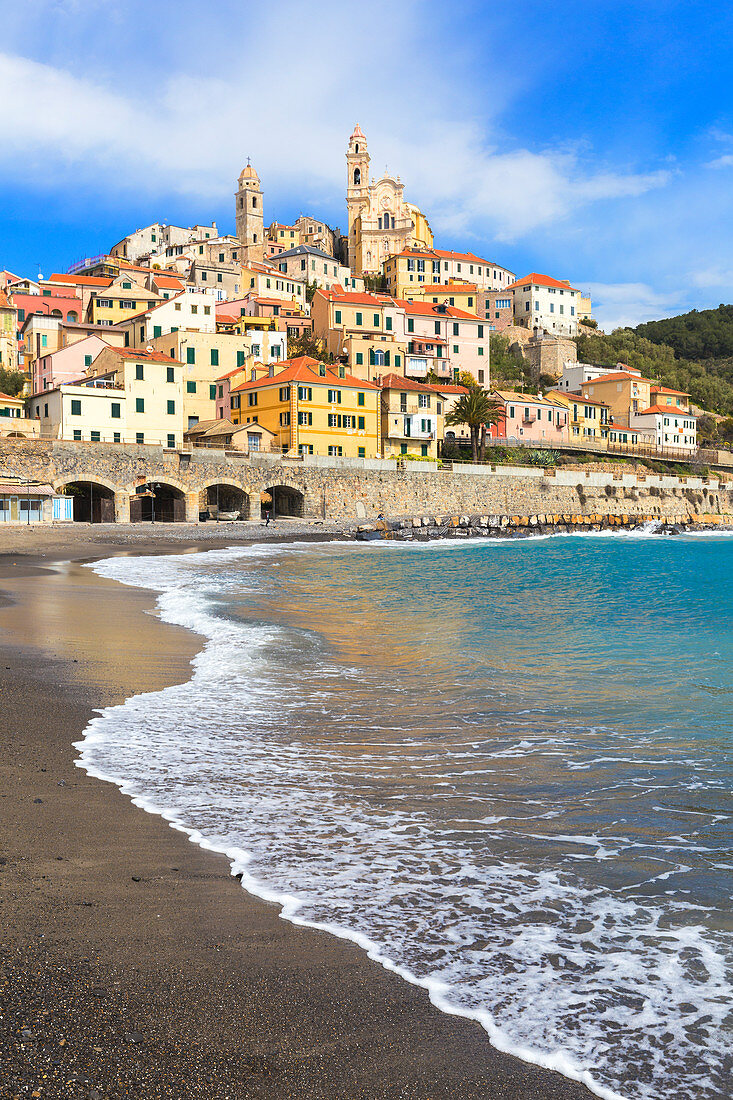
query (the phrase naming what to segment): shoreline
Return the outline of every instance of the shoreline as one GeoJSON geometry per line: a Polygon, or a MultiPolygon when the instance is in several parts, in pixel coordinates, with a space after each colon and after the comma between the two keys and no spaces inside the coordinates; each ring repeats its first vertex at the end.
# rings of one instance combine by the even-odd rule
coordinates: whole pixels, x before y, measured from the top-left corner
{"type": "Polygon", "coordinates": [[[200,648],[199,637],[148,614],[157,594],[107,581],[77,563],[127,553],[189,552],[244,541],[227,536],[217,539],[122,539],[67,538],[57,529],[44,547],[0,548],[0,589],[12,601],[0,609],[4,725],[10,732],[3,770],[3,809],[11,825],[0,867],[4,984],[9,990],[4,1059],[10,1095],[81,1096],[151,1096],[437,1097],[578,1098],[591,1096],[583,1086],[493,1048],[481,1026],[434,1008],[425,992],[370,961],[363,950],[342,939],[284,921],[273,906],[244,891],[222,858],[197,846],[163,820],[134,806],[116,785],[89,777],[77,764],[73,746],[98,708],[190,678],[190,660],[200,648]]]}

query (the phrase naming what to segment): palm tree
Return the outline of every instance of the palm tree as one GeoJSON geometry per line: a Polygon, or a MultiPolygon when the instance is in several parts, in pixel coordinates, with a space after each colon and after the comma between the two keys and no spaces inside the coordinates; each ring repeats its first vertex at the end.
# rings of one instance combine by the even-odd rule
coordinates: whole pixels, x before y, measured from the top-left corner
{"type": "Polygon", "coordinates": [[[479,462],[479,439],[480,441],[480,461],[484,460],[486,440],[486,429],[488,424],[497,424],[503,412],[503,406],[491,397],[485,390],[477,385],[461,396],[452,410],[445,415],[445,425],[466,424],[470,430],[473,462],[479,462]]]}

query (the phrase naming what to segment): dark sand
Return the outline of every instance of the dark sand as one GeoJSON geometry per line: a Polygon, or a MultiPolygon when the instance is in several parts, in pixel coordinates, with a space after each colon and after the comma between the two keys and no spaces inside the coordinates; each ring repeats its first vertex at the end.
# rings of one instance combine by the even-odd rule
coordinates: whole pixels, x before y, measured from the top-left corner
{"type": "MultiPolygon", "coordinates": [[[[0,1097],[269,1098],[525,1098],[529,1100],[588,1100],[585,1088],[492,1049],[481,1027],[432,1008],[426,994],[372,963],[354,945],[281,921],[277,909],[247,895],[230,875],[227,860],[199,849],[160,820],[135,807],[116,787],[89,777],[74,765],[73,749],[95,708],[186,679],[200,639],[144,613],[155,604],[153,595],[97,578],[89,569],[52,563],[151,550],[150,535],[76,529],[0,533],[0,726],[4,748],[0,765],[0,1097]]],[[[160,530],[154,549],[181,552],[187,545],[160,530]]]]}

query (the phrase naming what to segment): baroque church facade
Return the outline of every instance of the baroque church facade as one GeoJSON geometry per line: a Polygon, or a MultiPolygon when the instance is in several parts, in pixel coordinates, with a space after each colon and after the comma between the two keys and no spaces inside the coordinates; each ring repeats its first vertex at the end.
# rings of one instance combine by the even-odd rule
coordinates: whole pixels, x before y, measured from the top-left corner
{"type": "MultiPolygon", "coordinates": [[[[405,201],[403,184],[399,178],[386,174],[372,183],[369,172],[370,158],[365,136],[358,123],[349,140],[347,155],[347,191],[348,235],[341,239],[341,258],[351,269],[353,275],[379,275],[386,259],[408,247],[425,250],[433,248],[433,234],[427,219],[417,206],[405,201]]],[[[267,234],[264,223],[263,196],[259,176],[249,161],[239,177],[235,201],[236,235],[240,243],[242,262],[262,262],[268,257],[267,234]]],[[[307,229],[314,220],[304,217],[294,227],[283,227],[274,222],[269,231],[287,229],[294,239],[297,231],[298,243],[304,243],[307,229]]],[[[337,231],[330,231],[333,239],[327,251],[336,251],[337,231]]]]}
{"type": "Polygon", "coordinates": [[[365,135],[358,124],[350,137],[347,155],[348,264],[354,274],[381,274],[383,262],[391,255],[399,253],[406,247],[429,249],[433,247],[433,234],[427,219],[418,207],[404,200],[404,185],[399,178],[386,174],[374,182],[370,182],[369,169],[370,159],[365,135]]]}

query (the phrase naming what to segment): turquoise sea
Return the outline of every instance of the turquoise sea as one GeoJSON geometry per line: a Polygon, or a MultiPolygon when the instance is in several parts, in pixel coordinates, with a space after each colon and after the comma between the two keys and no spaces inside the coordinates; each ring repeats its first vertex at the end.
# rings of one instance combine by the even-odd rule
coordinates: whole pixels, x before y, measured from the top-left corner
{"type": "Polygon", "coordinates": [[[585,1081],[599,1096],[643,1100],[729,1100],[733,1093],[733,537],[629,535],[421,544],[264,545],[182,556],[113,559],[94,566],[102,575],[159,591],[159,614],[205,635],[190,682],[110,708],[93,721],[80,747],[83,768],[115,780],[143,806],[166,817],[206,846],[227,852],[246,889],[280,903],[285,916],[352,938],[384,964],[428,988],[438,1006],[480,1019],[495,1045],[585,1081]]]}

